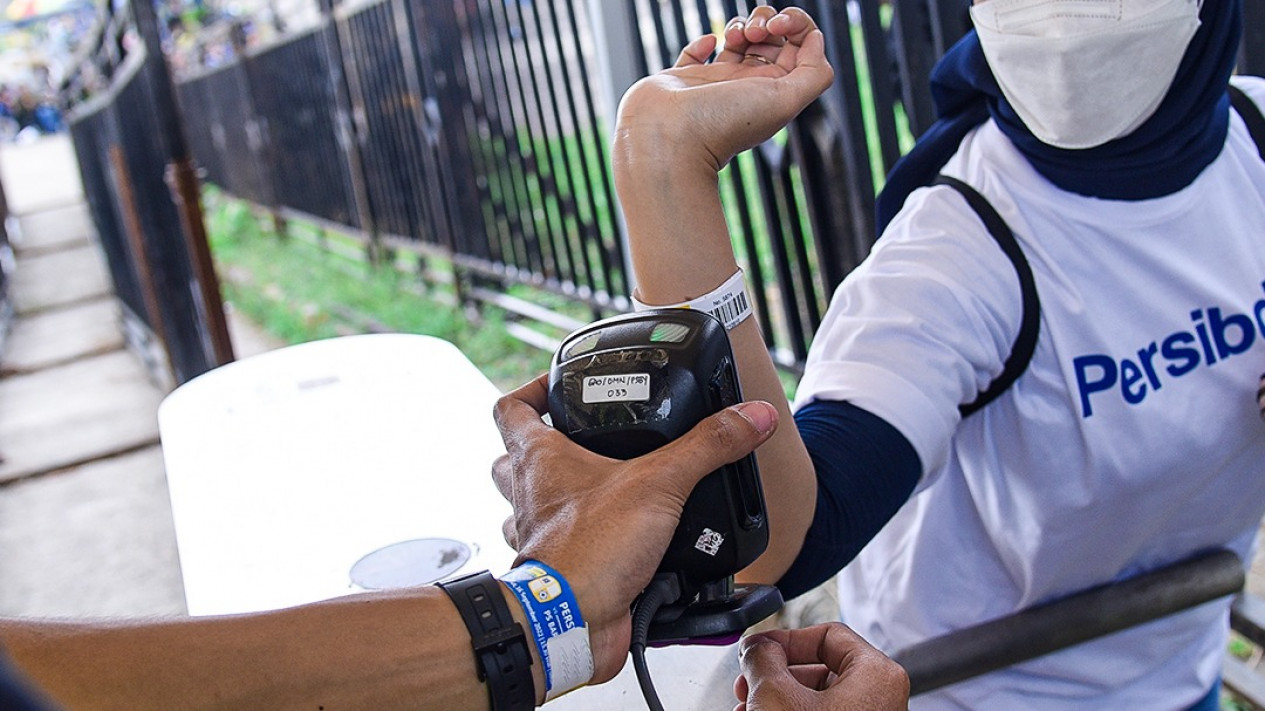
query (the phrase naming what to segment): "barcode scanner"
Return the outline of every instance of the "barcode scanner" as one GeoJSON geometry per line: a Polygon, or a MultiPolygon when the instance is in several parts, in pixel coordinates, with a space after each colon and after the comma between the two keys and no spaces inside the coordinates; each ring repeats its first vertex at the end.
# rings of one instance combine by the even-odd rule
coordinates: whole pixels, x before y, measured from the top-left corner
{"type": "MultiPolygon", "coordinates": [[[[567,336],[552,360],[549,379],[549,409],[553,426],[587,449],[607,457],[629,459],[646,454],[683,435],[709,415],[743,400],[727,333],[719,321],[705,312],[680,309],[658,309],[601,320],[567,336]]],[[[749,455],[705,476],[687,499],[681,519],[651,584],[634,605],[634,663],[638,663],[638,613],[645,627],[642,643],[675,644],[730,642],[753,624],[776,612],[783,605],[779,591],[771,586],[736,586],[733,575],[754,561],[768,546],[768,521],[755,456],[749,455]]],[[[652,687],[646,694],[652,708],[657,704],[652,687]]],[[[647,691],[648,679],[642,679],[643,692],[647,691]]]]}

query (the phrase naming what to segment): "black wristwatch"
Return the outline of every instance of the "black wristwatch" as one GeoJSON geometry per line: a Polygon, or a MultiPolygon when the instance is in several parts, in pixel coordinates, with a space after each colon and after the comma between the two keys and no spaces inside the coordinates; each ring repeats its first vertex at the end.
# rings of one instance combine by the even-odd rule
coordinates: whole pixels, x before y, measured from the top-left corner
{"type": "Polygon", "coordinates": [[[492,711],[527,711],[535,708],[535,691],[530,652],[523,628],[513,619],[500,584],[488,571],[482,571],[438,583],[453,601],[469,631],[480,682],[486,680],[492,711]]]}

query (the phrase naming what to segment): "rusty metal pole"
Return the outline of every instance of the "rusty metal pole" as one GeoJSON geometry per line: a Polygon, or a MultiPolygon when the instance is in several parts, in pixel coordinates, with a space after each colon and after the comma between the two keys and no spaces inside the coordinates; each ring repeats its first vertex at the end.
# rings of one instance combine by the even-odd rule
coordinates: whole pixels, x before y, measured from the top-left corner
{"type": "Polygon", "coordinates": [[[231,338],[227,326],[219,284],[206,235],[197,176],[182,124],[171,73],[163,54],[152,0],[132,0],[133,16],[147,52],[156,58],[154,65],[156,74],[152,86],[157,121],[169,152],[166,179],[173,201],[179,213],[195,279],[197,283],[214,365],[222,365],[234,361],[231,338]]]}
{"type": "Polygon", "coordinates": [[[154,272],[144,242],[144,234],[137,208],[131,177],[122,148],[117,144],[110,147],[108,155],[112,176],[116,186],[124,234],[132,256],[132,261],[139,284],[146,319],[150,328],[161,343],[166,356],[165,363],[170,378],[177,378],[178,369],[172,359],[170,349],[165,346],[170,335],[159,303],[154,272]]]}

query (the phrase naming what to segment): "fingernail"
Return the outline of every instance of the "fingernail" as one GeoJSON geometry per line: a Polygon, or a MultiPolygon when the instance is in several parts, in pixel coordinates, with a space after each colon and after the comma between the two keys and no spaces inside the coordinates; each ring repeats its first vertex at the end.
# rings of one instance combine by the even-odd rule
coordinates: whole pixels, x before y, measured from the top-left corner
{"type": "Polygon", "coordinates": [[[772,430],[776,419],[776,411],[772,406],[766,403],[757,401],[744,403],[734,406],[734,410],[752,423],[760,434],[766,433],[772,430]]]}
{"type": "Polygon", "coordinates": [[[740,660],[746,656],[753,648],[768,641],[760,632],[743,636],[739,643],[738,656],[740,660]]]}

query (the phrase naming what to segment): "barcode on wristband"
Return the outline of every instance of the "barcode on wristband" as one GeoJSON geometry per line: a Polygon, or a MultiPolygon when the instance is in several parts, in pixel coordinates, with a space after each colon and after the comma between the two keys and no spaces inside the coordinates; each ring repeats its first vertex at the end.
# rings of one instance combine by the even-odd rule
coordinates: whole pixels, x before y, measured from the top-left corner
{"type": "Polygon", "coordinates": [[[750,311],[750,305],[745,290],[735,293],[733,297],[715,306],[706,312],[716,318],[729,329],[741,321],[750,311]]]}
{"type": "Polygon", "coordinates": [[[650,305],[641,301],[635,290],[632,296],[632,301],[635,311],[645,311],[650,309],[665,308],[690,309],[707,313],[721,322],[726,330],[731,330],[752,314],[751,304],[744,285],[744,276],[741,268],[721,285],[709,293],[689,301],[666,305],[650,305]]]}

